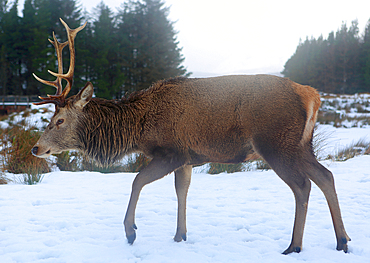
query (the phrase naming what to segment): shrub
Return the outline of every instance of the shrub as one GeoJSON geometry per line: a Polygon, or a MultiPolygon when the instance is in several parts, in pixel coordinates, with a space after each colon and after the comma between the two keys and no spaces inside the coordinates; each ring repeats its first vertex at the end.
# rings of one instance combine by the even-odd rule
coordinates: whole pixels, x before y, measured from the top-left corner
{"type": "Polygon", "coordinates": [[[1,175],[0,176],[0,185],[3,184],[7,184],[8,182],[8,180],[5,176],[1,175]]]}
{"type": "Polygon", "coordinates": [[[37,141],[40,136],[38,131],[31,129],[26,129],[23,127],[17,125],[4,130],[0,136],[3,147],[4,147],[0,153],[2,158],[3,163],[2,170],[5,171],[16,174],[25,174],[24,178],[24,182],[28,184],[33,184],[42,180],[42,174],[50,172],[49,166],[45,159],[35,158],[30,151],[33,146],[37,141]]]}
{"type": "Polygon", "coordinates": [[[370,145],[365,152],[364,154],[366,155],[370,155],[370,145]]]}
{"type": "Polygon", "coordinates": [[[339,151],[338,152],[334,157],[335,160],[338,161],[345,161],[354,157],[358,155],[360,155],[368,153],[370,148],[370,142],[365,140],[366,139],[362,138],[357,142],[352,144],[339,151]]]}
{"type": "Polygon", "coordinates": [[[123,168],[125,172],[139,172],[147,166],[151,160],[151,159],[142,154],[135,154],[131,156],[128,159],[127,163],[123,168]]]}
{"type": "Polygon", "coordinates": [[[113,173],[126,172],[125,167],[119,164],[115,164],[106,166],[102,166],[96,165],[94,161],[90,160],[87,158],[83,158],[82,160],[81,169],[83,170],[94,171],[102,173],[113,173]]]}
{"type": "Polygon", "coordinates": [[[315,125],[314,129],[314,133],[312,141],[312,146],[315,157],[319,160],[323,159],[327,159],[327,156],[323,156],[322,154],[324,150],[327,146],[328,145],[327,141],[333,134],[333,132],[329,132],[324,130],[319,130],[319,126],[317,125],[315,125]]]}
{"type": "Polygon", "coordinates": [[[230,173],[239,172],[243,171],[244,166],[243,163],[233,164],[228,164],[214,163],[210,163],[210,167],[208,171],[209,174],[218,174],[224,172],[230,173]]]}
{"type": "Polygon", "coordinates": [[[270,166],[264,159],[260,158],[262,159],[258,159],[256,162],[256,169],[261,170],[268,170],[272,168],[270,166]]]}
{"type": "Polygon", "coordinates": [[[340,126],[342,121],[340,113],[332,111],[319,111],[317,118],[317,122],[321,124],[330,124],[336,126],[340,126]]]}
{"type": "Polygon", "coordinates": [[[62,171],[85,171],[83,170],[91,171],[95,171],[103,173],[111,173],[124,172],[125,170],[123,166],[119,164],[112,165],[103,167],[96,165],[94,161],[87,158],[81,153],[77,151],[66,151],[56,155],[56,164],[58,168],[62,171]]]}
{"type": "Polygon", "coordinates": [[[81,154],[77,153],[79,152],[71,151],[66,151],[59,154],[56,154],[56,166],[62,171],[80,171],[81,169],[80,164],[79,164],[81,161],[81,154]]]}

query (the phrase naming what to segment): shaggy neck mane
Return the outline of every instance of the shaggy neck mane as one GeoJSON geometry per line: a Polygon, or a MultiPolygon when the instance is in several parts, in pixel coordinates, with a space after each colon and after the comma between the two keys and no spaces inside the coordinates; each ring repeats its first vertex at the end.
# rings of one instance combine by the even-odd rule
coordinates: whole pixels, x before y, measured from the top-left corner
{"type": "Polygon", "coordinates": [[[165,89],[170,89],[182,82],[188,79],[180,77],[176,78],[157,82],[148,89],[135,92],[126,97],[119,100],[106,100],[98,98],[93,98],[83,109],[83,115],[78,126],[78,138],[81,143],[78,147],[80,151],[84,152],[87,157],[96,161],[99,165],[104,166],[112,164],[121,159],[127,154],[131,153],[137,150],[137,144],[144,125],[146,111],[153,106],[154,98],[165,91],[165,89]]]}
{"type": "Polygon", "coordinates": [[[99,165],[104,166],[109,165],[123,158],[123,156],[135,150],[137,140],[134,136],[139,134],[140,124],[144,110],[141,103],[137,99],[131,98],[119,100],[106,100],[94,98],[83,109],[83,115],[78,126],[78,134],[81,144],[79,150],[83,151],[87,157],[96,161],[99,165]]]}

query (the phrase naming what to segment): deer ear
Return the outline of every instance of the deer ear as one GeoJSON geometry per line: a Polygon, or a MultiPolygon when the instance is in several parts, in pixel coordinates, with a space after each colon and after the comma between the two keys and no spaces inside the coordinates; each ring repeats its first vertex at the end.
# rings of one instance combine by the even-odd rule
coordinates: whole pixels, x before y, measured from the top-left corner
{"type": "Polygon", "coordinates": [[[74,105],[82,109],[91,99],[93,95],[93,86],[91,82],[87,82],[87,83],[83,89],[79,91],[80,92],[76,95],[74,105]]]}

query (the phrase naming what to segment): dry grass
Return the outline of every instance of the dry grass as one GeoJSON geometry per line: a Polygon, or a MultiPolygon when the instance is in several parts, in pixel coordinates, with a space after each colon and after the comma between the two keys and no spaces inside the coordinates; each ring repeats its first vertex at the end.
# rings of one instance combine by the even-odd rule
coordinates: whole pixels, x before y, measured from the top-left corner
{"type": "Polygon", "coordinates": [[[352,128],[353,127],[361,127],[365,125],[370,125],[370,116],[361,116],[351,117],[346,115],[342,116],[341,115],[340,113],[329,111],[327,112],[319,111],[317,122],[321,124],[329,124],[334,126],[335,127],[342,127],[344,122],[351,123],[352,128]]]}
{"type": "Polygon", "coordinates": [[[0,175],[0,185],[3,184],[7,184],[9,180],[4,176],[2,175],[0,175]]]}
{"type": "Polygon", "coordinates": [[[32,184],[39,182],[42,178],[42,174],[50,172],[49,164],[44,159],[36,158],[31,154],[30,150],[37,141],[39,137],[39,132],[31,129],[27,130],[21,126],[17,125],[1,131],[0,137],[3,147],[0,153],[2,164],[2,168],[3,172],[8,171],[6,172],[17,174],[24,174],[25,183],[32,184]]]}
{"type": "Polygon", "coordinates": [[[62,171],[80,171],[81,169],[81,164],[80,166],[82,156],[78,152],[72,151],[66,151],[59,154],[54,155],[57,157],[56,162],[56,166],[62,171]]]}
{"type": "Polygon", "coordinates": [[[356,143],[353,143],[341,150],[335,155],[333,159],[337,161],[345,161],[359,155],[370,154],[370,141],[368,141],[363,138],[359,139],[356,143]]]}
{"type": "Polygon", "coordinates": [[[370,155],[370,144],[369,146],[365,152],[364,155],[370,155]]]}
{"type": "Polygon", "coordinates": [[[223,172],[232,173],[236,172],[240,172],[244,170],[244,166],[242,163],[234,164],[228,164],[214,163],[210,163],[210,167],[208,171],[209,174],[218,174],[223,172]]]}
{"type": "Polygon", "coordinates": [[[125,172],[139,172],[148,165],[151,160],[151,159],[142,154],[136,154],[136,155],[129,157],[127,163],[123,168],[125,172]]]}

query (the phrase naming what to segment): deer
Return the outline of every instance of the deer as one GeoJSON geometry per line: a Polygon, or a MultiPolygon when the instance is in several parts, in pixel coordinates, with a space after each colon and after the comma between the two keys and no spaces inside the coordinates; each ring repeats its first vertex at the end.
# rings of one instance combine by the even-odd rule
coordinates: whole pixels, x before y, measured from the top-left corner
{"type": "Polygon", "coordinates": [[[313,151],[312,141],[318,110],[321,102],[318,92],[312,87],[296,83],[286,78],[270,75],[236,75],[205,78],[193,78],[177,77],[155,82],[147,89],[133,93],[120,99],[108,100],[93,97],[94,87],[89,81],[77,94],[67,97],[72,86],[75,63],[74,41],[77,34],[87,23],[73,30],[61,19],[67,33],[67,41],[60,44],[53,33],[54,40],[49,40],[56,49],[58,64],[58,73],[48,71],[57,79],[50,81],[41,79],[34,74],[35,78],[42,83],[56,88],[56,94],[43,97],[36,105],[55,104],[55,112],[48,125],[31,151],[34,156],[42,158],[65,151],[76,150],[103,166],[112,164],[129,154],[142,153],[151,159],[150,163],[137,174],[133,182],[127,211],[123,222],[128,243],[132,245],[136,238],[135,212],[140,193],[144,186],[174,172],[176,196],[178,201],[177,224],[174,242],[187,241],[186,214],[187,194],[191,180],[192,166],[211,162],[234,164],[258,158],[264,159],[281,179],[289,186],[295,196],[295,215],[291,243],[283,253],[301,252],[303,235],[312,180],[323,192],[329,206],[337,242],[336,249],[348,252],[348,243],[350,239],[345,230],[332,173],[317,161],[313,151]],[[62,63],[62,49],[68,45],[70,52],[70,63],[68,72],[64,75],[62,63]],[[62,88],[63,78],[68,83],[62,88]]]}

